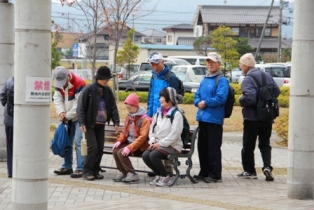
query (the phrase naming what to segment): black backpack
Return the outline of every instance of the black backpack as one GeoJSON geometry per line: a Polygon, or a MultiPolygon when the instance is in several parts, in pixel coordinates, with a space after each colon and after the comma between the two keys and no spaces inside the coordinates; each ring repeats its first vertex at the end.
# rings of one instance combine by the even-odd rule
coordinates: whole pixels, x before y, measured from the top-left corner
{"type": "MultiPolygon", "coordinates": [[[[233,87],[229,84],[229,87],[228,94],[226,102],[224,106],[225,113],[224,118],[230,118],[231,114],[232,114],[233,108],[235,101],[235,91],[233,87]]],[[[216,87],[217,86],[218,88],[219,79],[224,75],[220,74],[215,78],[216,87]]]]}
{"type": "Polygon", "coordinates": [[[175,76],[176,76],[177,79],[179,84],[179,92],[176,93],[182,95],[183,98],[185,92],[184,89],[183,83],[173,72],[169,71],[167,74],[166,72],[165,79],[168,83],[168,81],[169,79],[172,74],[175,76]]]}
{"type": "MultiPolygon", "coordinates": [[[[188,122],[188,121],[183,113],[177,108],[175,108],[172,112],[170,116],[168,116],[170,119],[171,123],[173,122],[174,116],[177,111],[179,111],[181,114],[183,118],[183,127],[181,135],[181,139],[183,143],[183,147],[186,148],[189,142],[191,142],[190,133],[190,126],[188,122]]],[[[153,133],[155,128],[155,127],[157,124],[157,120],[159,115],[159,111],[158,113],[157,111],[156,122],[153,127],[153,133]]]]}
{"type": "Polygon", "coordinates": [[[279,116],[279,106],[277,98],[273,97],[272,92],[273,92],[272,88],[267,87],[266,78],[266,73],[262,72],[262,83],[261,85],[256,77],[257,76],[247,74],[247,76],[251,77],[255,82],[257,86],[257,90],[256,111],[256,116],[259,121],[267,122],[272,121],[277,117],[279,116]]]}
{"type": "MultiPolygon", "coordinates": [[[[12,117],[13,117],[14,113],[14,85],[13,85],[9,87],[6,92],[7,100],[6,107],[7,105],[7,114],[12,117]]],[[[12,76],[12,80],[14,81],[14,79],[12,76]]]]}

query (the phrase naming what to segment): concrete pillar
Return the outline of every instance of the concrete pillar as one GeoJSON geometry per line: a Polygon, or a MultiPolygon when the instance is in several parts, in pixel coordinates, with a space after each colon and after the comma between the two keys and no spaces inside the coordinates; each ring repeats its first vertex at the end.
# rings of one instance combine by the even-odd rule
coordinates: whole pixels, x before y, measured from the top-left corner
{"type": "MultiPolygon", "coordinates": [[[[5,82],[8,78],[13,76],[14,66],[14,9],[13,4],[9,3],[5,3],[0,1],[0,57],[0,92],[5,82]]],[[[3,123],[3,119],[4,107],[0,104],[0,161],[6,161],[6,141],[5,128],[3,123]]]]}
{"type": "Polygon", "coordinates": [[[15,0],[15,65],[14,69],[15,81],[14,140],[13,172],[12,195],[12,204],[14,209],[32,210],[35,209],[48,209],[48,181],[49,159],[49,135],[50,109],[51,95],[49,95],[47,101],[47,94],[51,93],[51,16],[51,0],[15,0]]]}
{"type": "Polygon", "coordinates": [[[291,87],[290,92],[290,106],[289,127],[288,180],[288,197],[294,199],[314,199],[314,114],[313,110],[314,104],[314,74],[313,70],[314,62],[313,56],[314,42],[314,27],[313,22],[314,1],[304,0],[295,1],[294,21],[292,53],[291,87]]]}

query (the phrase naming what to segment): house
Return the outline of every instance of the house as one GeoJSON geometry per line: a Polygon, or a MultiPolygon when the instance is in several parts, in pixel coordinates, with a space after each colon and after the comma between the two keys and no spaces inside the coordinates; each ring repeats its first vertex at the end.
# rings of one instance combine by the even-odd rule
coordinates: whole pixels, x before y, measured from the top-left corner
{"type": "MultiPolygon", "coordinates": [[[[267,15],[269,10],[269,6],[239,6],[217,5],[198,5],[193,21],[194,29],[193,27],[194,33],[198,32],[205,36],[220,26],[225,26],[230,28],[236,33],[236,37],[244,37],[249,39],[249,43],[255,50],[258,46],[259,41],[267,15]]],[[[268,23],[265,30],[264,38],[262,41],[260,52],[277,52],[278,43],[279,25],[279,15],[280,13],[279,6],[273,6],[272,10],[269,17],[268,23]]],[[[288,43],[282,40],[281,48],[291,48],[291,44],[288,43]]]]}
{"type": "Polygon", "coordinates": [[[57,33],[57,35],[54,31],[54,38],[56,38],[58,39],[58,43],[56,47],[57,47],[58,51],[62,54],[63,57],[72,57],[72,44],[76,42],[75,40],[82,34],[78,33],[74,33],[62,31],[60,32],[57,33]]]}
{"type": "Polygon", "coordinates": [[[164,44],[166,43],[165,39],[166,35],[166,33],[159,31],[155,29],[152,28],[144,31],[139,32],[141,33],[145,36],[142,37],[142,43],[153,44],[164,44]]]}
{"type": "Polygon", "coordinates": [[[166,36],[166,44],[169,45],[186,45],[191,46],[196,38],[193,38],[193,25],[189,24],[176,24],[178,25],[174,25],[167,27],[162,28],[163,31],[166,31],[167,35],[166,36]]]}
{"type": "MultiPolygon", "coordinates": [[[[81,36],[77,38],[77,42],[82,44],[82,43],[86,45],[86,57],[92,57],[91,53],[93,48],[95,47],[97,48],[96,55],[98,60],[109,60],[109,45],[113,43],[115,41],[112,39],[114,31],[113,26],[111,27],[107,25],[97,31],[96,36],[96,46],[94,45],[93,41],[95,37],[93,33],[93,32],[86,33],[81,36]]],[[[126,25],[122,31],[122,34],[119,42],[122,43],[127,39],[127,33],[130,29],[131,28],[127,26],[126,25]]],[[[135,31],[134,37],[133,38],[133,42],[136,43],[141,43],[142,37],[145,36],[141,33],[135,31]]]]}

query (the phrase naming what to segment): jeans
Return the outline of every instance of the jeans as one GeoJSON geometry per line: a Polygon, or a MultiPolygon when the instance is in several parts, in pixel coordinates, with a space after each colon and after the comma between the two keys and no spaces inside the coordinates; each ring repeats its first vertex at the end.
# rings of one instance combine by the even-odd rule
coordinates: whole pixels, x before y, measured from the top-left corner
{"type": "MultiPolygon", "coordinates": [[[[85,157],[81,155],[81,147],[82,133],[80,129],[80,126],[78,121],[69,121],[68,123],[68,127],[70,135],[69,134],[71,143],[72,145],[74,140],[76,154],[77,166],[76,170],[83,170],[84,160],[85,162],[85,157]]],[[[68,156],[64,157],[62,168],[72,169],[73,161],[73,152],[70,152],[68,156]]]]}
{"type": "Polygon", "coordinates": [[[146,149],[142,155],[142,158],[146,165],[151,169],[152,169],[155,174],[161,176],[167,176],[167,172],[164,165],[163,166],[162,159],[167,159],[167,155],[157,150],[151,150],[147,149],[147,151],[146,149]]]}
{"type": "Polygon", "coordinates": [[[244,120],[243,139],[243,147],[241,152],[242,158],[242,163],[244,171],[248,172],[249,173],[256,173],[254,157],[254,150],[255,150],[257,135],[259,141],[258,146],[260,150],[262,157],[263,160],[264,166],[263,168],[268,167],[272,170],[271,163],[271,151],[270,140],[272,128],[272,122],[266,122],[252,121],[244,120]]]}

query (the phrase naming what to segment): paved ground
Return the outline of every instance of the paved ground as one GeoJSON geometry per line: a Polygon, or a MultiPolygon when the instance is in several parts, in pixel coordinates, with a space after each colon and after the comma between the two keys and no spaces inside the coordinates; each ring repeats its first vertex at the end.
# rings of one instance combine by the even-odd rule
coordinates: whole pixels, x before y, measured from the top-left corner
{"type": "MultiPolygon", "coordinates": [[[[314,209],[314,200],[291,200],[287,198],[287,177],[286,173],[287,161],[287,149],[274,145],[276,138],[274,134],[272,140],[273,144],[273,166],[275,169],[275,182],[266,182],[263,174],[259,171],[257,180],[245,180],[236,178],[236,174],[242,171],[240,158],[241,144],[241,138],[242,134],[239,132],[229,132],[224,134],[224,139],[222,147],[223,177],[222,183],[214,184],[209,184],[202,182],[193,185],[188,179],[179,179],[173,187],[151,187],[148,182],[152,179],[142,172],[140,175],[140,181],[135,184],[116,183],[111,180],[117,175],[117,170],[107,170],[103,175],[105,176],[103,180],[89,182],[82,179],[73,179],[68,176],[56,176],[52,171],[60,166],[62,159],[50,153],[49,182],[49,198],[48,209],[125,209],[127,208],[138,209],[215,209],[219,210],[226,209],[306,209],[314,209]]],[[[0,162],[0,209],[12,209],[10,202],[12,189],[11,184],[12,179],[6,178],[6,162],[0,162]]],[[[193,157],[193,165],[192,174],[197,174],[199,167],[197,151],[193,157]]],[[[132,160],[136,169],[147,169],[141,159],[133,158],[132,160]]],[[[113,158],[109,155],[104,155],[101,165],[110,165],[114,166],[113,158]]],[[[258,148],[255,153],[256,159],[256,167],[262,168],[262,162],[258,148]]],[[[185,162],[183,159],[180,168],[185,169],[185,162]]]]}

